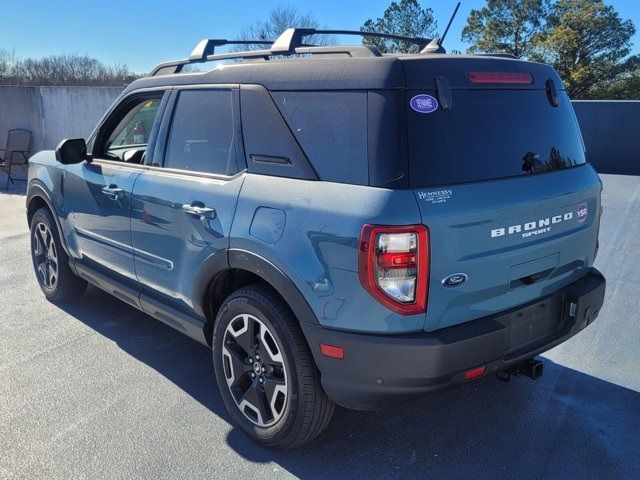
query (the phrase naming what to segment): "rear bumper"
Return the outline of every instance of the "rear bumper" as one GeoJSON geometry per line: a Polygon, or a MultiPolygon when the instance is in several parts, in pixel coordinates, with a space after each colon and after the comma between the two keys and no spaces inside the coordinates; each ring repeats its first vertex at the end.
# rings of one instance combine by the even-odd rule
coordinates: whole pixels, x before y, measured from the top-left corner
{"type": "Polygon", "coordinates": [[[370,335],[337,331],[310,325],[302,326],[321,374],[323,387],[330,398],[343,407],[365,410],[382,408],[402,403],[432,392],[465,382],[464,373],[471,368],[487,365],[487,374],[505,369],[560,344],[584,328],[596,318],[604,301],[605,279],[600,272],[592,268],[585,277],[548,296],[505,312],[433,332],[404,335],[370,335]],[[322,343],[344,347],[344,359],[339,360],[323,356],[318,346],[322,343]],[[543,331],[538,327],[543,321],[545,325],[543,331]]]}

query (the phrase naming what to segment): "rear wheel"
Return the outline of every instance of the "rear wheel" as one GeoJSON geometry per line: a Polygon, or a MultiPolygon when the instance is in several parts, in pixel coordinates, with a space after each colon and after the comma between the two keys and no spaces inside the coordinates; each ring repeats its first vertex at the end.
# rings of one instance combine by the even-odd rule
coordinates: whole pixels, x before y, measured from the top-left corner
{"type": "Polygon", "coordinates": [[[281,298],[270,289],[262,285],[257,284],[237,290],[226,299],[218,314],[213,333],[213,360],[217,382],[225,404],[236,424],[252,439],[266,446],[286,448],[293,448],[313,439],[327,427],[334,410],[334,405],[326,396],[321,386],[318,372],[296,319],[281,298]]]}
{"type": "Polygon", "coordinates": [[[33,264],[37,279],[41,289],[47,299],[53,302],[64,302],[77,298],[85,292],[88,283],[74,274],[69,265],[69,259],[61,244],[55,222],[49,210],[45,208],[39,208],[31,220],[31,251],[33,264]]]}

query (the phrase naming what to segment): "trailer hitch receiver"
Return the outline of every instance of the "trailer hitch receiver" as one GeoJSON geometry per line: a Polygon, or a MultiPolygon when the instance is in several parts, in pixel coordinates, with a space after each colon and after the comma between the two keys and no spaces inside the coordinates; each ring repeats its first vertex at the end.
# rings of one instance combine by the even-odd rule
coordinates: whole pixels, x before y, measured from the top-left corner
{"type": "Polygon", "coordinates": [[[536,380],[542,376],[543,372],[543,365],[542,361],[531,358],[521,363],[502,371],[497,372],[498,378],[503,381],[508,382],[511,376],[525,376],[533,380],[536,380]]]}

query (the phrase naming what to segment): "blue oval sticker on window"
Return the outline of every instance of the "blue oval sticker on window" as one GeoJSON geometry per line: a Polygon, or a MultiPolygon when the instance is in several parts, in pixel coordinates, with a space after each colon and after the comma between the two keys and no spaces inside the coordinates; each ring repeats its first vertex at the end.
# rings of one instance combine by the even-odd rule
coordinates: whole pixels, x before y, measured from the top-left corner
{"type": "Polygon", "coordinates": [[[410,104],[411,108],[417,112],[422,113],[431,113],[438,109],[438,101],[433,97],[429,95],[425,94],[419,94],[410,99],[410,104]]]}

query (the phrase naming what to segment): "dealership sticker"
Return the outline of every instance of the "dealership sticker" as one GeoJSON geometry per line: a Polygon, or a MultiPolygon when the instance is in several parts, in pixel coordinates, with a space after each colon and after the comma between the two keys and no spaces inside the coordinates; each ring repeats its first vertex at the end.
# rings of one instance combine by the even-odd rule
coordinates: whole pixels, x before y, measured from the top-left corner
{"type": "Polygon", "coordinates": [[[422,191],[417,192],[418,198],[432,204],[438,204],[447,202],[451,198],[453,194],[453,189],[440,189],[442,190],[422,191]]]}
{"type": "Polygon", "coordinates": [[[435,98],[430,95],[424,94],[420,94],[411,98],[410,105],[412,109],[419,113],[431,113],[438,109],[438,102],[435,98]]]}
{"type": "Polygon", "coordinates": [[[577,211],[577,218],[579,222],[584,222],[586,219],[588,215],[588,209],[587,205],[583,203],[583,204],[579,205],[577,211]]]}

